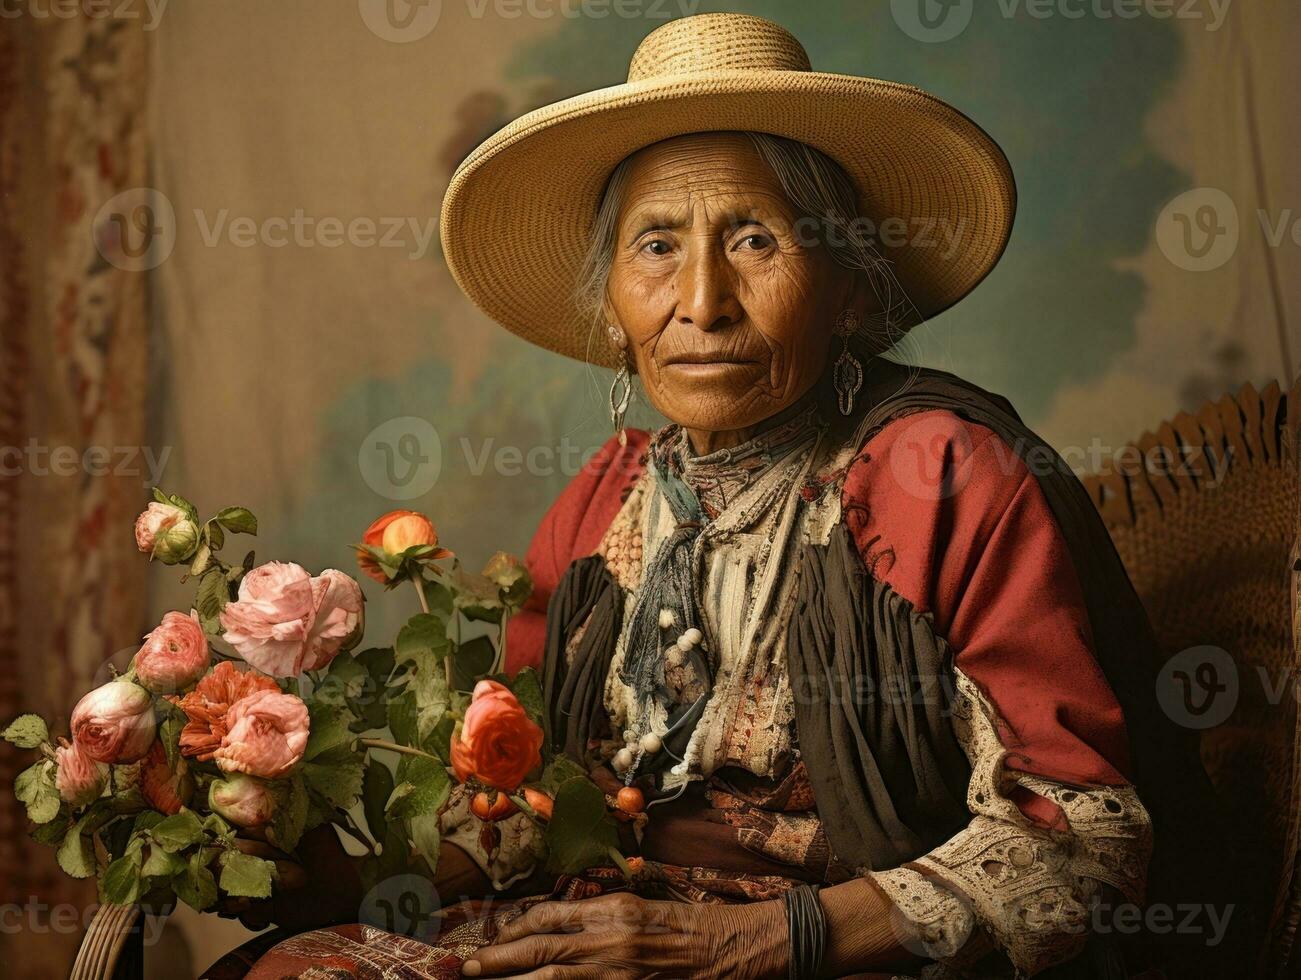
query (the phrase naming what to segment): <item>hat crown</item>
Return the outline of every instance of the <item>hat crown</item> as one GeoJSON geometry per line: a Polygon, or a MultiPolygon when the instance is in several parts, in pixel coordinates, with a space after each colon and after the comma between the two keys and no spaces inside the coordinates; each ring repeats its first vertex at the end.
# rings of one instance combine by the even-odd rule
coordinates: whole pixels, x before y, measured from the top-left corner
{"type": "Polygon", "coordinates": [[[654,30],[639,45],[630,63],[628,81],[633,82],[664,76],[726,70],[773,71],[810,71],[811,65],[805,49],[791,33],[778,24],[756,16],[730,13],[711,13],[678,18],[654,30]]]}

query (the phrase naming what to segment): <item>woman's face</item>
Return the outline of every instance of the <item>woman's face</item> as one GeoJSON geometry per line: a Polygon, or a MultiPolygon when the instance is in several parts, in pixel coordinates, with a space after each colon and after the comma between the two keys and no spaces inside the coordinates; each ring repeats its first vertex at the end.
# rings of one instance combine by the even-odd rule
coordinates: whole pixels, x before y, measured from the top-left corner
{"type": "Polygon", "coordinates": [[[794,403],[818,380],[826,365],[836,316],[852,302],[853,279],[817,240],[786,199],[775,175],[744,135],[705,133],[674,138],[642,149],[631,160],[618,220],[614,255],[607,288],[608,317],[625,333],[635,366],[654,408],[688,429],[716,433],[748,429],[794,403]]]}

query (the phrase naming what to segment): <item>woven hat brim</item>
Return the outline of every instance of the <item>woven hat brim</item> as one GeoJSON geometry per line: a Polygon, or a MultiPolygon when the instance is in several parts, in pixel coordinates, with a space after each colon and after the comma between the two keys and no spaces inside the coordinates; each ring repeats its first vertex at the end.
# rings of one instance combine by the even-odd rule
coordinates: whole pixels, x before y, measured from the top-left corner
{"type": "Polygon", "coordinates": [[[905,328],[944,311],[974,289],[1000,259],[1009,238],[1017,204],[1013,173],[1002,150],[981,128],[952,106],[911,85],[819,72],[745,70],[660,77],[592,91],[527,113],[486,140],[457,169],[444,195],[440,235],[447,264],[460,288],[489,316],[522,338],[570,357],[609,367],[616,362],[607,342],[575,308],[574,291],[601,196],[610,173],[626,156],[663,139],[701,131],[756,131],[791,138],[817,148],[842,165],[859,189],[860,214],[879,224],[890,218],[905,222],[904,242],[884,251],[912,307],[899,325],[905,328]]]}

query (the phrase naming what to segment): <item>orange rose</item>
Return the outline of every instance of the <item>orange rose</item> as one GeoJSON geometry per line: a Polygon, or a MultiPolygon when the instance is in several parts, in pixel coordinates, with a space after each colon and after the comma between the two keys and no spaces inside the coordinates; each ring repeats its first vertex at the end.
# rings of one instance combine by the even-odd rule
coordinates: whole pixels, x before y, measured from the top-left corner
{"type": "Polygon", "coordinates": [[[150,806],[163,813],[170,815],[178,813],[183,806],[189,802],[194,790],[194,781],[183,765],[175,772],[168,766],[165,751],[161,742],[155,740],[141,766],[140,775],[140,785],[143,796],[150,806]]]}
{"type": "Polygon", "coordinates": [[[268,677],[252,672],[241,672],[232,661],[222,661],[184,697],[171,697],[167,699],[182,709],[188,720],[181,733],[179,743],[182,755],[204,761],[211,760],[227,732],[226,716],[232,704],[258,691],[279,691],[275,681],[268,677]]]}
{"type": "Polygon", "coordinates": [[[451,762],[457,778],[463,782],[471,778],[506,792],[513,792],[540,761],[544,732],[526,713],[513,692],[497,681],[481,680],[475,687],[463,721],[451,742],[451,762]]]}
{"type": "MultiPolygon", "coordinates": [[[[372,523],[363,536],[362,544],[370,548],[378,549],[396,557],[411,547],[428,546],[434,550],[422,557],[427,560],[435,560],[452,556],[452,551],[438,547],[438,536],[435,528],[425,515],[409,510],[395,510],[385,514],[372,523]]],[[[372,554],[363,547],[357,549],[358,565],[365,574],[382,584],[389,584],[389,579],[372,554]]]]}

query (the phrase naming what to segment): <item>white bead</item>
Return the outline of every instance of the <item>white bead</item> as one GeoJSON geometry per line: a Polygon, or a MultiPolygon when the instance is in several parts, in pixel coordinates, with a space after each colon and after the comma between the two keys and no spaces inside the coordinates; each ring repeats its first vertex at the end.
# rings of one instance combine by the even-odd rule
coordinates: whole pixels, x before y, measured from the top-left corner
{"type": "Polygon", "coordinates": [[[663,629],[670,629],[675,625],[676,619],[674,612],[668,608],[662,608],[659,614],[659,626],[663,629]]]}
{"type": "Polygon", "coordinates": [[[662,741],[659,735],[652,732],[648,732],[641,737],[639,744],[642,750],[647,753],[652,754],[659,752],[662,746],[662,741]]]}
{"type": "Polygon", "coordinates": [[[634,764],[634,753],[628,748],[622,748],[615,755],[613,761],[615,768],[621,771],[626,771],[634,764]]]}
{"type": "Polygon", "coordinates": [[[686,640],[692,647],[699,645],[703,639],[703,633],[697,628],[692,627],[688,629],[683,633],[682,638],[686,640]]]}

